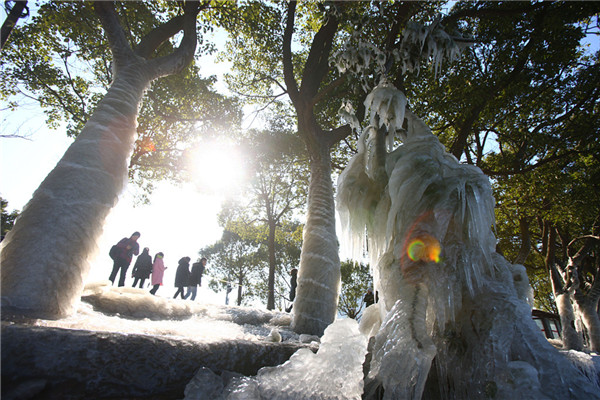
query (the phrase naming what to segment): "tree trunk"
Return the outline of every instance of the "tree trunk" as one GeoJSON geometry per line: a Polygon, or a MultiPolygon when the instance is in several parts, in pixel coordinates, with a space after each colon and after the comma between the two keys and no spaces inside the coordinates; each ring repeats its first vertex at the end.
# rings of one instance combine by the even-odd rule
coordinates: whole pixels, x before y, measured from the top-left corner
{"type": "Polygon", "coordinates": [[[105,218],[116,203],[126,181],[128,161],[132,151],[135,138],[138,107],[144,91],[151,79],[144,72],[142,65],[133,65],[118,74],[103,100],[74,142],[35,192],[2,244],[1,265],[2,306],[27,315],[48,318],[59,318],[68,315],[72,310],[83,287],[83,280],[89,269],[88,256],[96,251],[96,240],[101,235],[105,218]]]}
{"type": "Polygon", "coordinates": [[[597,308],[597,303],[587,301],[577,305],[581,314],[582,321],[584,325],[588,335],[589,341],[588,345],[590,350],[599,354],[600,350],[600,319],[598,314],[596,310],[597,308]]]}
{"type": "Polygon", "coordinates": [[[563,344],[563,349],[581,351],[583,348],[583,341],[580,334],[577,331],[575,325],[575,315],[570,297],[567,293],[555,293],[555,299],[559,314],[561,323],[561,333],[563,344]]]}
{"type": "Polygon", "coordinates": [[[241,306],[242,300],[242,291],[243,287],[242,286],[243,280],[243,276],[241,273],[238,278],[238,286],[237,305],[240,306],[241,306]]]}
{"type": "Polygon", "coordinates": [[[513,263],[516,264],[524,264],[531,250],[531,240],[529,232],[529,220],[523,217],[519,219],[520,232],[521,244],[519,252],[516,258],[513,263]]]}
{"type": "Polygon", "coordinates": [[[273,221],[269,221],[268,247],[269,257],[269,266],[268,285],[268,289],[267,310],[275,310],[275,299],[274,295],[275,279],[276,260],[275,253],[275,234],[276,226],[273,221]]]}
{"type": "Polygon", "coordinates": [[[294,312],[293,329],[298,332],[322,335],[326,327],[335,320],[341,275],[335,224],[335,211],[329,149],[324,148],[320,157],[311,159],[311,172],[308,199],[308,207],[298,277],[297,295],[294,304],[294,312]]]}

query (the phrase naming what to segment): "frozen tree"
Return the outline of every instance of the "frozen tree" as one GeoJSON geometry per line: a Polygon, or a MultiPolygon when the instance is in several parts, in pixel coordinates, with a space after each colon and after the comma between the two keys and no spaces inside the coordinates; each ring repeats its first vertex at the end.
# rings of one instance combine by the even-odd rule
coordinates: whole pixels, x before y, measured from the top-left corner
{"type": "Polygon", "coordinates": [[[408,130],[402,133],[403,144],[385,156],[385,187],[374,181],[375,159],[367,135],[376,131],[366,129],[361,149],[340,178],[338,200],[345,227],[353,227],[358,240],[367,226],[371,262],[374,267],[375,288],[379,291],[378,316],[363,325],[362,331],[375,335],[369,379],[374,387],[383,386],[386,398],[420,399],[425,391],[428,377],[435,376],[439,386],[427,386],[428,394],[444,398],[474,398],[491,397],[508,398],[521,395],[530,398],[598,398],[598,388],[548,344],[530,317],[531,290],[523,267],[512,265],[495,252],[493,200],[488,179],[475,167],[460,164],[448,153],[422,121],[407,110],[408,130]]]}
{"type": "MultiPolygon", "coordinates": [[[[494,201],[490,184],[486,176],[476,167],[460,164],[456,158],[448,153],[426,124],[406,107],[406,96],[385,78],[385,68],[380,68],[383,77],[368,97],[365,106],[370,112],[370,125],[361,133],[357,153],[338,180],[338,208],[348,240],[360,257],[366,227],[375,288],[380,293],[379,302],[366,311],[360,330],[372,337],[372,355],[365,396],[370,399],[382,386],[385,399],[456,398],[599,398],[597,385],[554,349],[539,332],[531,317],[532,292],[523,266],[511,264],[495,252],[494,221],[494,201]],[[395,148],[397,139],[403,143],[395,148]]],[[[412,26],[404,36],[408,48],[417,44],[437,67],[442,58],[453,57],[459,53],[451,37],[438,31],[435,23],[426,28],[412,26]]],[[[419,68],[410,57],[404,57],[401,51],[393,55],[404,71],[419,68]]]]}
{"type": "Polygon", "coordinates": [[[2,243],[1,256],[2,306],[20,313],[55,318],[68,315],[83,287],[83,280],[89,268],[87,258],[95,251],[96,241],[101,232],[105,218],[116,203],[127,178],[127,168],[135,139],[138,108],[145,90],[154,79],[182,71],[193,59],[196,46],[196,17],[200,9],[199,2],[187,1],[184,6],[184,15],[177,16],[152,30],[132,49],[111,2],[96,2],[94,5],[108,39],[113,57],[113,83],[81,132],[62,158],[41,184],[23,210],[14,227],[2,243]],[[154,51],[161,44],[182,30],[184,34],[179,47],[169,55],[152,58],[154,51]]]}
{"type": "Polygon", "coordinates": [[[347,37],[359,24],[369,25],[365,30],[378,37],[392,26],[391,42],[397,40],[398,27],[419,10],[434,7],[415,2],[329,2],[319,3],[290,1],[281,3],[263,2],[240,3],[240,13],[244,18],[243,23],[233,23],[227,29],[231,32],[233,53],[229,55],[237,73],[230,81],[232,88],[265,108],[282,98],[288,99],[295,115],[298,136],[304,141],[310,164],[310,183],[308,192],[307,211],[294,312],[294,329],[301,332],[321,335],[327,325],[335,319],[340,285],[340,264],[335,219],[332,154],[345,153],[338,158],[346,158],[347,151],[345,139],[352,134],[351,126],[335,116],[341,99],[347,95],[364,98],[366,93],[349,79],[349,74],[334,67],[332,55],[341,45],[341,38],[347,37]]]}

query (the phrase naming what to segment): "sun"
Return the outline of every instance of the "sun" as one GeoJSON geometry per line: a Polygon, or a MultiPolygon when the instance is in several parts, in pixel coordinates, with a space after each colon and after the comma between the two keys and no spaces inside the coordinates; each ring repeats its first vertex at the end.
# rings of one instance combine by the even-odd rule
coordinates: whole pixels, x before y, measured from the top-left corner
{"type": "Polygon", "coordinates": [[[219,195],[230,195],[238,192],[247,176],[247,171],[244,165],[244,159],[242,153],[238,147],[231,144],[218,142],[203,142],[191,151],[188,158],[188,166],[191,173],[191,178],[200,191],[210,192],[219,195]]]}

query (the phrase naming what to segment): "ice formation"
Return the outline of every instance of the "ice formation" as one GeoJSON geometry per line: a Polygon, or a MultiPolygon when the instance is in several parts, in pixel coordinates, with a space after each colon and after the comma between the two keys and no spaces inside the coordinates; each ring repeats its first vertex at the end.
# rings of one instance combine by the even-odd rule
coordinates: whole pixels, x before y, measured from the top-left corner
{"type": "Polygon", "coordinates": [[[162,336],[190,339],[207,343],[225,340],[252,340],[271,341],[270,332],[276,330],[281,341],[290,340],[299,340],[299,336],[287,328],[292,320],[288,313],[270,311],[247,307],[226,306],[179,300],[151,295],[148,291],[136,288],[111,286],[109,280],[87,284],[83,292],[82,301],[78,304],[76,312],[65,318],[57,320],[35,320],[34,324],[40,326],[73,329],[81,329],[104,332],[126,332],[130,334],[162,336]]]}
{"type": "Polygon", "coordinates": [[[522,266],[514,266],[495,252],[494,221],[494,201],[488,179],[477,167],[462,164],[448,153],[422,120],[406,109],[407,130],[400,129],[402,115],[390,116],[391,104],[396,108],[401,94],[390,86],[376,95],[382,97],[365,105],[372,107],[371,126],[362,133],[357,153],[338,180],[338,207],[347,241],[360,252],[366,227],[369,253],[376,289],[379,293],[378,314],[371,310],[365,313],[368,321],[361,324],[361,331],[374,335],[366,399],[383,386],[385,399],[458,398],[561,398],[600,398],[599,388],[552,347],[539,332],[530,316],[531,290],[522,266]],[[392,151],[387,151],[395,136],[402,138],[402,144],[392,151]],[[382,126],[379,121],[394,122],[382,126]]]}
{"type": "Polygon", "coordinates": [[[325,400],[360,400],[363,392],[363,363],[365,358],[367,338],[359,332],[357,322],[351,319],[343,319],[335,322],[326,329],[319,348],[316,354],[308,349],[300,349],[285,363],[279,366],[262,368],[254,378],[245,377],[234,379],[226,388],[221,398],[228,400],[255,399],[302,399],[325,400]]]}

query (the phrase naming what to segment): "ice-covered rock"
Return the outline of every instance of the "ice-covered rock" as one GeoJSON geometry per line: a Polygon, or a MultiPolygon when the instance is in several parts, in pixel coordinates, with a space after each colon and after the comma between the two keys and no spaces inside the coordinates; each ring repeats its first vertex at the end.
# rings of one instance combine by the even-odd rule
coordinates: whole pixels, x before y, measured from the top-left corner
{"type": "Polygon", "coordinates": [[[260,370],[254,379],[244,379],[232,382],[226,389],[226,400],[241,399],[282,399],[299,400],[303,399],[324,400],[331,400],[335,399],[344,400],[360,399],[363,392],[363,364],[366,352],[367,338],[359,332],[357,322],[351,319],[337,320],[326,329],[319,349],[316,354],[307,349],[302,349],[297,352],[283,365],[275,367],[267,367],[260,370]]]}
{"type": "MultiPolygon", "coordinates": [[[[80,302],[76,313],[62,320],[28,320],[3,313],[1,338],[2,374],[2,398],[56,398],[87,399],[102,396],[116,398],[183,398],[185,384],[190,382],[188,393],[191,398],[214,399],[211,393],[220,392],[233,376],[255,375],[261,367],[283,364],[297,349],[308,348],[316,352],[316,345],[300,343],[296,334],[288,326],[274,324],[281,322],[280,313],[242,307],[228,307],[205,304],[195,304],[188,306],[195,312],[183,319],[156,319],[133,317],[138,312],[151,310],[158,304],[185,303],[183,300],[159,299],[133,289],[106,288],[102,283],[90,289],[89,297],[104,291],[116,297],[108,302],[113,311],[106,315],[86,302],[80,302]],[[268,340],[269,332],[278,331],[282,341],[275,343],[268,340]],[[200,368],[204,377],[201,382],[191,381],[200,368]],[[128,310],[129,314],[115,314],[113,309],[128,310]],[[207,397],[193,397],[199,393],[208,393],[207,397]],[[207,376],[215,377],[206,383],[207,376]],[[220,387],[215,375],[222,381],[220,387]],[[213,376],[206,369],[213,371],[213,376]]],[[[107,304],[100,299],[97,303],[100,307],[107,304]]]]}

